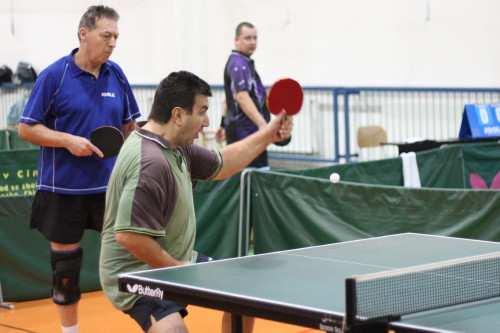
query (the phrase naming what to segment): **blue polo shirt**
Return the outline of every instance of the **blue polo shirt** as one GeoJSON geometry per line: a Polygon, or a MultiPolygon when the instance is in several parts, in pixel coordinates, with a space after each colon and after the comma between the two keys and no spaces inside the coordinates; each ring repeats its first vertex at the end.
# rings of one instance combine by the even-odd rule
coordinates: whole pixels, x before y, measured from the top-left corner
{"type": "Polygon", "coordinates": [[[270,115],[266,105],[266,90],[255,68],[254,62],[251,58],[240,52],[234,50],[229,57],[224,70],[224,82],[226,101],[228,109],[228,113],[226,116],[226,125],[229,125],[236,129],[238,138],[241,139],[258,130],[256,125],[250,120],[239,106],[234,97],[238,92],[247,91],[259,111],[265,120],[269,123],[270,115]]]}
{"type": "MultiPolygon", "coordinates": [[[[111,125],[121,129],[122,125],[140,116],[140,112],[129,84],[122,70],[116,63],[109,61],[102,65],[98,79],[82,70],[75,64],[73,55],[78,49],[74,49],[71,54],[58,60],[41,72],[34,86],[21,118],[20,122],[32,125],[40,123],[51,129],[89,138],[91,131],[100,126],[111,125]]],[[[40,156],[38,164],[38,175],[37,186],[38,190],[66,194],[81,195],[105,192],[115,158],[100,159],[96,156],[80,157],[74,156],[66,148],[41,147],[40,156]]]]}

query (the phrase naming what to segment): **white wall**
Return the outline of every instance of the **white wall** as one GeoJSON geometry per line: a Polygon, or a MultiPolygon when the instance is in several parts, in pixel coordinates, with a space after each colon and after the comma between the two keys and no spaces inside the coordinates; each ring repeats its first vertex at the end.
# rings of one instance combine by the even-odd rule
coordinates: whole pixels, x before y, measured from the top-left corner
{"type": "Polygon", "coordinates": [[[232,45],[234,25],[243,20],[251,21],[257,26],[259,34],[259,48],[254,58],[265,83],[271,83],[279,77],[292,76],[306,85],[454,86],[500,87],[500,46],[497,35],[500,30],[500,1],[496,0],[234,0],[111,0],[107,1],[63,0],[0,0],[0,65],[6,64],[14,68],[20,60],[29,61],[39,70],[77,46],[76,30],[80,16],[90,4],[101,3],[114,7],[121,14],[119,43],[112,58],[122,66],[132,83],[156,83],[172,70],[184,69],[193,71],[212,84],[221,84],[223,67],[232,45]]]}

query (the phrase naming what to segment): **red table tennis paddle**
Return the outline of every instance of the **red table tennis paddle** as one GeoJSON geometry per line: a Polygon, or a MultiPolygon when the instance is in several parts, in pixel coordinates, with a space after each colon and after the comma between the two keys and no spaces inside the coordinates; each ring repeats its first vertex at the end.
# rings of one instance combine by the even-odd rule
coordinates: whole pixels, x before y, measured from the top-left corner
{"type": "Polygon", "coordinates": [[[105,158],[112,157],[117,155],[124,141],[123,135],[121,131],[115,127],[111,126],[101,126],[92,131],[90,137],[90,141],[103,152],[105,158]]]}
{"type": "Polygon", "coordinates": [[[300,111],[303,101],[303,92],[302,88],[298,82],[289,78],[285,78],[277,81],[271,86],[267,100],[267,106],[271,113],[275,114],[279,114],[282,110],[286,111],[287,115],[295,115],[300,111]]]}

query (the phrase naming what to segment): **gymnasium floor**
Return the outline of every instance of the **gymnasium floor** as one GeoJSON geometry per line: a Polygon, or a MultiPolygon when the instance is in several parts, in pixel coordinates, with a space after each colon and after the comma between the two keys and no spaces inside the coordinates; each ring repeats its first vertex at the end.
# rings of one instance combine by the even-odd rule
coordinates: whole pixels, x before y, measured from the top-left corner
{"type": "MultiPolygon", "coordinates": [[[[60,331],[56,310],[50,299],[15,303],[15,310],[8,310],[0,308],[0,333],[56,333],[60,331]]],[[[101,291],[82,294],[80,305],[80,333],[106,333],[117,332],[138,333],[142,332],[132,319],[112,307],[111,303],[103,296],[101,291]]],[[[202,332],[220,332],[222,312],[192,306],[188,309],[190,313],[186,318],[186,323],[191,333],[202,332]]],[[[261,319],[255,321],[254,333],[281,333],[306,333],[321,332],[315,330],[261,319]]]]}

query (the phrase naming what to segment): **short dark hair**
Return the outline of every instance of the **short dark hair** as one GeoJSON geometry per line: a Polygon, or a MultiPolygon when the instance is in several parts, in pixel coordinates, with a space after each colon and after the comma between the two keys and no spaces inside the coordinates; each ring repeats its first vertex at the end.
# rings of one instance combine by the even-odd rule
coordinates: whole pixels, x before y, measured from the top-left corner
{"type": "Polygon", "coordinates": [[[235,30],[235,38],[237,38],[241,35],[241,31],[243,27],[251,28],[255,28],[255,26],[251,23],[247,22],[243,21],[245,22],[240,22],[237,26],[235,30]]]}
{"type": "MultiPolygon", "coordinates": [[[[101,5],[97,5],[93,6],[90,6],[87,10],[82,16],[79,23],[78,32],[83,26],[91,30],[95,29],[97,21],[102,18],[106,18],[117,21],[119,20],[119,14],[112,8],[107,6],[101,5]]],[[[79,32],[78,37],[80,40],[79,32]]]]}
{"type": "Polygon", "coordinates": [[[162,124],[166,123],[170,120],[172,108],[180,107],[191,113],[195,102],[195,98],[197,95],[201,95],[209,97],[212,96],[211,89],[207,82],[190,72],[186,71],[171,72],[167,77],[162,80],[155,93],[154,99],[150,114],[149,119],[162,124]]]}

